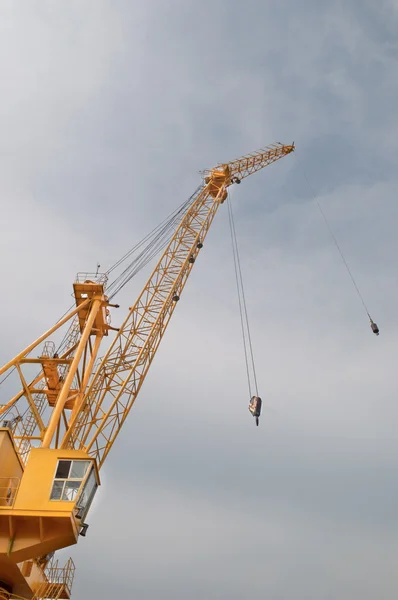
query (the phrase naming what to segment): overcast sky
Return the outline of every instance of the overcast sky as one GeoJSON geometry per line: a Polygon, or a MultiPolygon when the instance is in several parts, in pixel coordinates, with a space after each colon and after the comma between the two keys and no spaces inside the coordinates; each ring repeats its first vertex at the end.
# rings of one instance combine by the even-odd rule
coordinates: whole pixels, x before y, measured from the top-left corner
{"type": "MultiPolygon", "coordinates": [[[[2,294],[0,363],[7,360],[60,317],[69,304],[75,272],[107,268],[195,190],[200,180],[198,171],[273,142],[296,143],[297,152],[243,182],[232,193],[260,390],[265,406],[259,429],[247,410],[247,392],[226,209],[220,209],[137,402],[102,471],[102,484],[91,512],[87,537],[62,555],[74,557],[77,567],[73,600],[131,598],[138,600],[275,600],[396,599],[398,591],[398,499],[397,304],[398,14],[398,0],[245,0],[67,0],[0,0],[0,189],[2,208],[0,236],[2,294]],[[363,308],[319,212],[303,170],[328,217],[381,335],[373,336],[363,308]]],[[[122,292],[112,323],[118,325],[141,289],[142,277],[122,292]]]]}

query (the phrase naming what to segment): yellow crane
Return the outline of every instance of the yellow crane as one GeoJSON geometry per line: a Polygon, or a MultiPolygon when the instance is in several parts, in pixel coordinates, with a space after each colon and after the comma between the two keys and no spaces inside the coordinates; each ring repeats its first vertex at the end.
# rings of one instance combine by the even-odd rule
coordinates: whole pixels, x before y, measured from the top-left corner
{"type": "Polygon", "coordinates": [[[53,552],[76,543],[79,535],[85,536],[87,529],[86,517],[100,481],[100,470],[136,399],[219,206],[225,201],[229,187],[292,152],[295,146],[279,143],[202,173],[203,180],[144,288],[119,329],[110,326],[110,308],[118,306],[111,303],[106,290],[107,277],[98,273],[79,275],[73,286],[75,303],[72,309],[52,327],[0,369],[0,377],[5,378],[13,369],[20,380],[20,390],[0,410],[0,600],[11,598],[46,599],[70,598],[75,568],[71,559],[60,568],[53,552]],[[69,324],[61,351],[57,351],[50,337],[69,324]],[[98,358],[102,342],[113,331],[117,331],[103,358],[98,358]]]}

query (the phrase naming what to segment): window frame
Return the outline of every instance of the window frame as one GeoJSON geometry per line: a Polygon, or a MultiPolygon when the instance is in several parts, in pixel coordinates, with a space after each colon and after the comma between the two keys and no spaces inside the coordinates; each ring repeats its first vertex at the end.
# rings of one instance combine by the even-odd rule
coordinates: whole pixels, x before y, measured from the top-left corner
{"type": "MultiPolygon", "coordinates": [[[[61,502],[76,503],[77,499],[80,497],[83,487],[93,467],[93,461],[77,458],[78,459],[70,458],[58,458],[52,482],[50,493],[50,502],[61,502]],[[85,472],[82,478],[71,477],[74,462],[83,462],[87,464],[85,472]],[[69,499],[64,497],[66,486],[70,482],[79,483],[79,487],[75,489],[75,494],[73,499],[69,499]],[[68,476],[65,478],[56,477],[60,462],[70,462],[68,476]],[[56,481],[57,482],[62,482],[62,490],[59,498],[52,497],[56,481]]],[[[72,485],[70,490],[73,490],[72,485]]]]}
{"type": "Polygon", "coordinates": [[[83,521],[88,512],[90,508],[96,493],[99,486],[99,483],[96,470],[93,461],[90,468],[87,470],[85,479],[79,491],[78,497],[76,501],[76,507],[79,513],[78,517],[83,521]],[[85,505],[82,504],[83,495],[86,491],[86,487],[88,484],[91,476],[93,476],[94,484],[92,488],[87,497],[87,500],[85,505]]]}

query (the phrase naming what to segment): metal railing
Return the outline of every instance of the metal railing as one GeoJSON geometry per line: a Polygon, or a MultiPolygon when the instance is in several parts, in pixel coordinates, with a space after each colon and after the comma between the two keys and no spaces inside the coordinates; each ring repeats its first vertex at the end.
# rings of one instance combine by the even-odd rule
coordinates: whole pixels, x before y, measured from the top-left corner
{"type": "Polygon", "coordinates": [[[60,598],[70,598],[71,596],[72,589],[75,572],[75,566],[71,558],[69,559],[64,567],[59,567],[59,561],[52,558],[44,569],[44,575],[46,580],[39,588],[31,600],[57,600],[60,598]]]}
{"type": "Polygon", "coordinates": [[[71,557],[67,562],[64,567],[59,567],[59,560],[52,559],[48,566],[47,566],[45,570],[45,574],[48,580],[49,584],[53,584],[64,585],[68,592],[70,596],[72,588],[75,572],[75,566],[71,557]]]}
{"type": "MultiPolygon", "coordinates": [[[[32,445],[31,441],[29,437],[33,432],[36,422],[35,417],[31,410],[29,410],[27,415],[23,417],[16,404],[14,406],[1,416],[0,421],[2,427],[7,427],[10,431],[15,443],[21,461],[26,465],[32,445]]],[[[45,383],[42,382],[38,385],[44,387],[45,383]]],[[[36,402],[40,413],[41,407],[36,402]]],[[[34,398],[38,398],[37,394],[34,398]]],[[[47,398],[43,395],[44,399],[47,398]]]]}
{"type": "Polygon", "coordinates": [[[2,477],[4,478],[0,478],[0,507],[6,507],[8,508],[13,506],[15,499],[20,483],[20,478],[2,477]]]}
{"type": "Polygon", "coordinates": [[[46,357],[50,358],[54,357],[54,356],[56,349],[55,344],[53,341],[49,340],[44,343],[43,348],[41,353],[41,357],[46,357]]]}
{"type": "Polygon", "coordinates": [[[108,280],[108,277],[106,273],[85,273],[79,272],[76,276],[76,283],[84,283],[88,282],[88,281],[96,284],[100,284],[104,285],[105,288],[108,280]]]}

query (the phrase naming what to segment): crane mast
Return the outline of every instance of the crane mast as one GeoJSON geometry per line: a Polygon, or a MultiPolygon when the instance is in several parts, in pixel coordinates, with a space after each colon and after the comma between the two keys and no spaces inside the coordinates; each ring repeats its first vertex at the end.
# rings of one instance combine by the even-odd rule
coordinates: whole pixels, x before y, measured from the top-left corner
{"type": "Polygon", "coordinates": [[[75,306],[51,328],[0,369],[0,378],[15,370],[20,382],[20,389],[7,403],[0,407],[0,430],[0,600],[4,597],[47,598],[70,598],[74,567],[71,560],[62,569],[53,557],[55,551],[77,542],[79,534],[85,536],[88,526],[85,519],[100,481],[99,472],[135,401],[218,209],[227,197],[228,187],[292,152],[295,145],[275,144],[252,154],[203,172],[203,182],[194,195],[177,228],[141,293],[119,329],[110,326],[110,308],[119,307],[111,303],[106,292],[107,276],[80,274],[74,284],[75,306]],[[57,334],[67,323],[70,327],[60,346],[56,348],[50,337],[57,334]],[[97,358],[103,341],[113,331],[117,332],[103,358],[97,358]],[[31,353],[40,347],[42,353],[34,358],[31,353]],[[40,369],[35,375],[31,374],[33,368],[40,369]]]}

